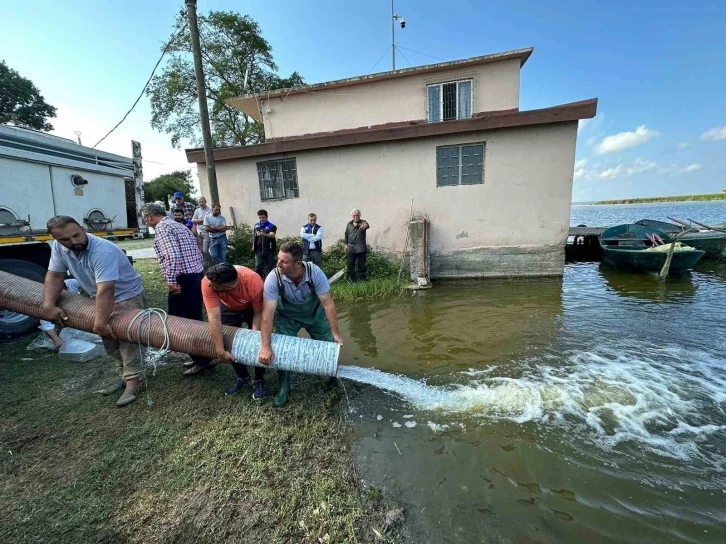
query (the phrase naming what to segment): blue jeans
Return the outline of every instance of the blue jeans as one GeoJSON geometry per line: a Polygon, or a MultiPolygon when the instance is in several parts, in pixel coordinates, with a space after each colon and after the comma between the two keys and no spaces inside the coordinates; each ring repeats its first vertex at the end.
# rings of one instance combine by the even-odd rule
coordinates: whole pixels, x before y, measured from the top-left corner
{"type": "Polygon", "coordinates": [[[210,242],[209,249],[212,259],[216,264],[226,262],[227,258],[227,247],[228,241],[226,235],[222,236],[216,237],[210,237],[210,242]]]}

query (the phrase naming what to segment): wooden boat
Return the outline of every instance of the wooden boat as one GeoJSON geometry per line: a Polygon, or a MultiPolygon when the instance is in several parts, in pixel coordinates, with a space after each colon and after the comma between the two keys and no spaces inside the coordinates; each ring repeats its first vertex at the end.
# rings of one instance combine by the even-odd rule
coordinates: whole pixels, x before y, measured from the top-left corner
{"type": "MultiPolygon", "coordinates": [[[[660,272],[666,262],[668,251],[646,251],[661,242],[669,245],[673,239],[666,233],[656,229],[635,224],[625,224],[606,229],[600,236],[600,243],[604,253],[604,260],[609,264],[619,269],[640,272],[660,272]]],[[[671,273],[677,273],[689,270],[704,256],[704,251],[693,249],[684,250],[679,249],[674,251],[669,269],[671,273]]]]}
{"type": "MultiPolygon", "coordinates": [[[[726,233],[710,230],[700,230],[683,235],[680,239],[684,244],[699,250],[704,251],[707,258],[726,258],[726,233]]],[[[646,219],[641,219],[634,224],[656,229],[672,235],[680,233],[684,231],[687,227],[673,223],[659,221],[646,219]]]]}

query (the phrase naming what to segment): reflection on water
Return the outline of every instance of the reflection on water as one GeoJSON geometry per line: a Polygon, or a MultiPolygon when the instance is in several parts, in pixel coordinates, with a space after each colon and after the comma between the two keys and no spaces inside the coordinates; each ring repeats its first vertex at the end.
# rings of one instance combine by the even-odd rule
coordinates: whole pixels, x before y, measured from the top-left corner
{"type": "Polygon", "coordinates": [[[634,274],[619,270],[602,261],[599,267],[599,272],[605,280],[608,288],[622,297],[627,297],[643,301],[662,302],[671,302],[688,301],[694,297],[697,287],[690,273],[672,275],[665,281],[661,281],[657,274],[634,274]]]}
{"type": "Polygon", "coordinates": [[[439,283],[430,291],[407,298],[342,309],[341,324],[345,337],[353,339],[342,349],[342,363],[358,366],[342,372],[355,380],[348,387],[364,479],[403,503],[417,542],[543,541],[570,542],[722,542],[726,540],[726,372],[726,262],[710,262],[698,266],[692,274],[660,282],[657,277],[624,274],[597,263],[567,265],[564,279],[439,283]]]}

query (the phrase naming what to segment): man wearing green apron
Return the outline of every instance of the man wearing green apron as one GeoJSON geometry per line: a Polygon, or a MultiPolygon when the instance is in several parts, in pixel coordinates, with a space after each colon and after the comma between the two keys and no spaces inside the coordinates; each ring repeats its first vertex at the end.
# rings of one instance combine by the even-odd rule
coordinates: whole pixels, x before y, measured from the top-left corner
{"type": "MultiPolygon", "coordinates": [[[[338,329],[337,315],[328,280],[323,271],[316,264],[303,262],[303,249],[299,243],[286,243],[281,246],[277,258],[277,267],[267,275],[264,286],[264,298],[261,327],[261,347],[258,360],[265,365],[271,364],[274,359],[271,342],[273,323],[277,334],[296,336],[301,329],[305,328],[311,338],[317,340],[344,343],[338,329]]],[[[274,401],[276,407],[286,404],[290,390],[291,380],[290,372],[279,370],[280,390],[274,401]]]]}

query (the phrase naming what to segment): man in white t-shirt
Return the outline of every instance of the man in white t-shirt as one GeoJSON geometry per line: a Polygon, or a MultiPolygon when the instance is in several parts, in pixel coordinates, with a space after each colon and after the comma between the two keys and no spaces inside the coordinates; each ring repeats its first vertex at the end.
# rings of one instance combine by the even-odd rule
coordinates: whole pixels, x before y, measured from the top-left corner
{"type": "Polygon", "coordinates": [[[205,257],[209,256],[209,248],[210,244],[209,239],[209,235],[204,224],[204,218],[208,215],[212,215],[212,208],[207,205],[206,197],[201,196],[198,201],[199,205],[194,212],[192,219],[192,221],[197,227],[198,234],[197,237],[198,247],[205,257]]]}

